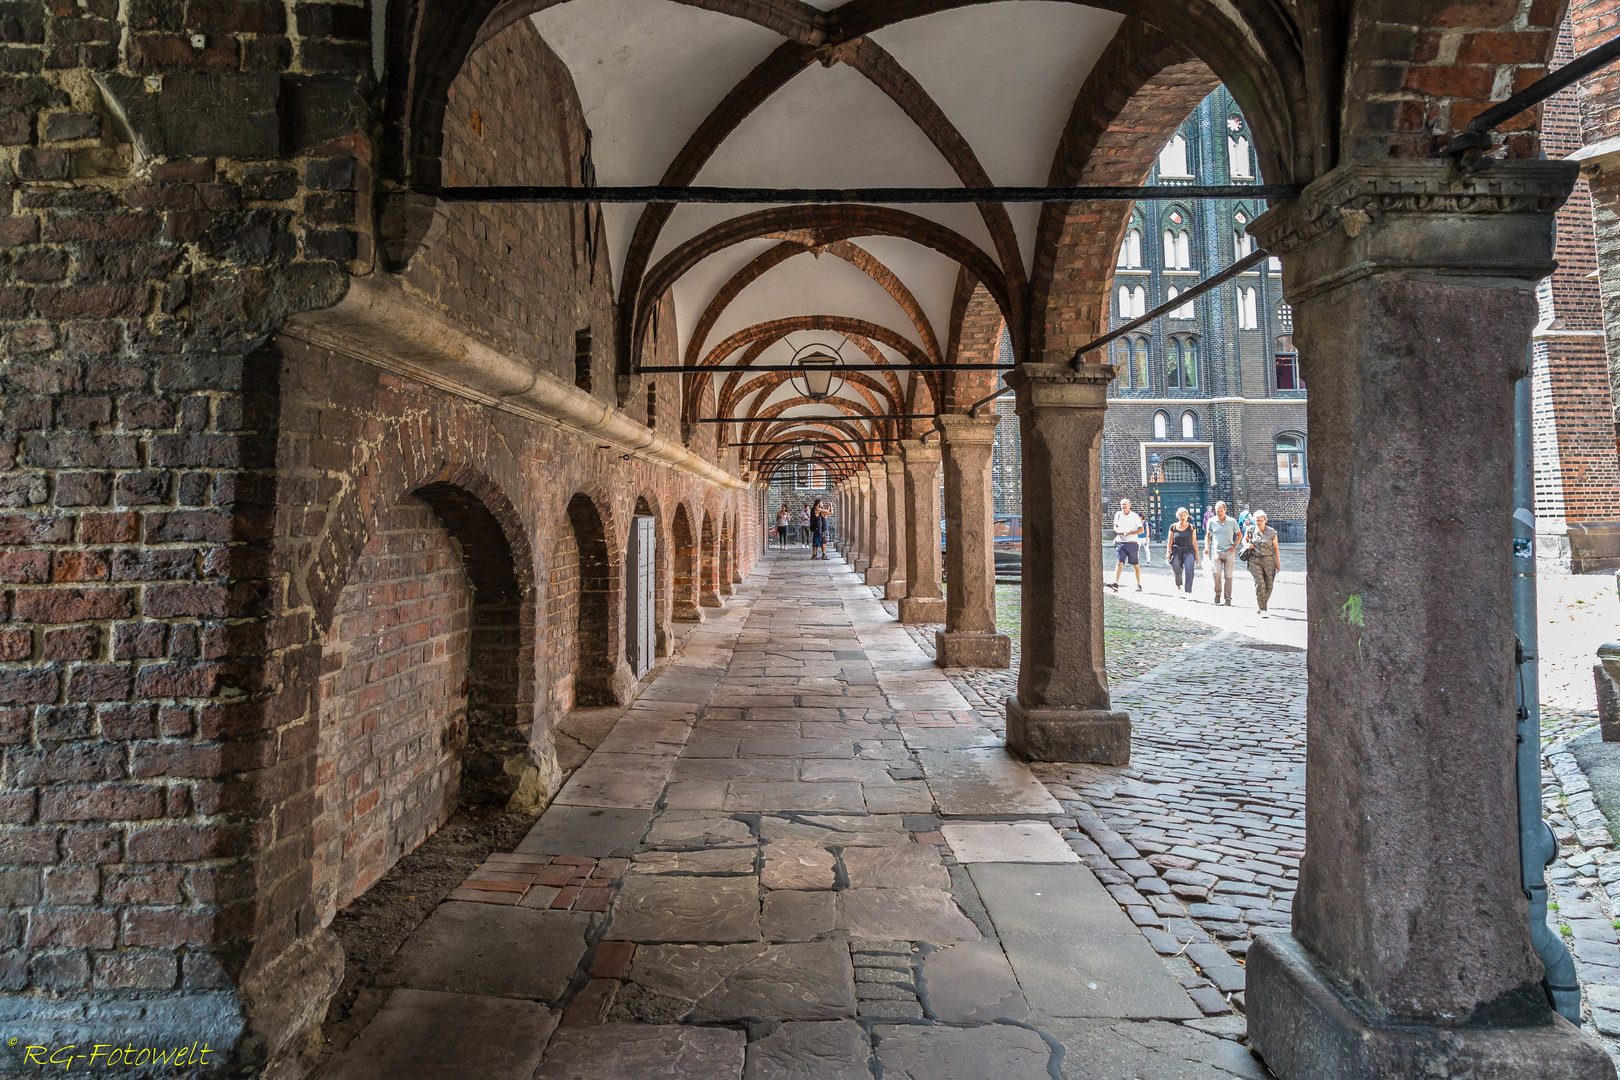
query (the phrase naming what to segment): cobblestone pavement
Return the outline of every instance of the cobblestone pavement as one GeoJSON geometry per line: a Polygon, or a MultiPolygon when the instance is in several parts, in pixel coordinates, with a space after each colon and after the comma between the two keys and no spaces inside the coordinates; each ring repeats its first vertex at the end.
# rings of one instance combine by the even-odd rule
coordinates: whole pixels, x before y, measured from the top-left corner
{"type": "Polygon", "coordinates": [[[491,856],[411,936],[370,998],[375,1016],[326,1075],[341,1080],[476,1077],[500,1080],[828,1077],[1193,1080],[1264,1079],[1226,998],[1242,968],[1192,951],[1206,945],[1191,909],[1169,919],[1154,907],[1183,887],[1180,865],[1146,863],[1218,838],[1115,776],[1052,776],[1048,784],[1007,754],[980,693],[945,676],[840,561],[811,562],[793,552],[769,556],[727,605],[681,639],[675,659],[622,713],[573,726],[580,765],[516,851],[491,856]],[[1159,950],[1137,927],[1187,939],[1159,950]]]}

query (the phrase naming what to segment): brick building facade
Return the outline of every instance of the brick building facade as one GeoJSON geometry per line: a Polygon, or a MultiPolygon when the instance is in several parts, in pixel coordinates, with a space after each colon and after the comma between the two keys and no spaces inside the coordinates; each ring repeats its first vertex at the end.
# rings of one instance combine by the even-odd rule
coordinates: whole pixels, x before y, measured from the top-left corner
{"type": "MultiPolygon", "coordinates": [[[[1103,449],[1103,490],[1107,506],[1127,496],[1148,520],[1152,537],[1161,539],[1177,505],[1212,506],[1215,500],[1265,510],[1286,539],[1303,539],[1309,473],[1304,374],[1292,340],[1292,316],[1282,297],[1280,266],[1274,259],[1112,345],[1110,359],[1121,371],[1110,389],[1103,449]],[[1156,470],[1164,472],[1164,483],[1152,483],[1156,470]]],[[[1246,226],[1265,210],[1264,200],[1192,200],[1136,204],[1115,265],[1110,327],[1120,326],[1236,261],[1254,248],[1246,226]]],[[[1258,183],[1248,122],[1223,86],[1207,96],[1179,128],[1155,165],[1150,182],[1170,186],[1258,183]]]]}

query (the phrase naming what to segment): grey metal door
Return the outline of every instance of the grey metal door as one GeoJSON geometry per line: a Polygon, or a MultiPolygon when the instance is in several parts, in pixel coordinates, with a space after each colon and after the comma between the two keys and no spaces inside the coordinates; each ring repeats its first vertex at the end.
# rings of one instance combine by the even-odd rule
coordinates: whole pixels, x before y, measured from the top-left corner
{"type": "Polygon", "coordinates": [[[626,564],[627,598],[627,659],[636,677],[641,678],[652,668],[655,654],[655,519],[649,516],[634,516],[626,564]]]}

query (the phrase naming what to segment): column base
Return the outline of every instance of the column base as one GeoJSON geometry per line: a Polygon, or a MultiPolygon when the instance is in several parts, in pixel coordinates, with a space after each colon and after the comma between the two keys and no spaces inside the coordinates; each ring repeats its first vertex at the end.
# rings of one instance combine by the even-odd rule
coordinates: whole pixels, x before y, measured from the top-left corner
{"type": "Polygon", "coordinates": [[[860,575],[865,575],[870,567],[870,560],[863,557],[858,557],[853,565],[856,573],[860,575]]]}
{"type": "Polygon", "coordinates": [[[716,592],[707,592],[700,595],[699,604],[701,607],[712,608],[720,608],[724,606],[724,602],[721,596],[716,592]]]}
{"type": "Polygon", "coordinates": [[[869,586],[883,586],[888,582],[889,569],[885,566],[868,567],[865,573],[865,583],[869,586]]]}
{"type": "Polygon", "coordinates": [[[700,606],[693,606],[679,603],[673,605],[672,616],[672,622],[691,623],[701,623],[707,620],[700,606]]]}
{"type": "Polygon", "coordinates": [[[890,578],[885,583],[884,600],[899,600],[904,598],[906,594],[906,583],[904,578],[890,578]]]}
{"type": "Polygon", "coordinates": [[[923,598],[906,596],[899,600],[898,620],[903,623],[932,624],[944,624],[946,616],[946,606],[943,598],[923,598]]]}
{"type": "Polygon", "coordinates": [[[1008,635],[997,633],[971,633],[936,631],[936,665],[940,667],[991,668],[1009,668],[1011,661],[1011,641],[1008,635]]]}
{"type": "Polygon", "coordinates": [[[1445,1028],[1414,1024],[1379,1024],[1366,1021],[1319,970],[1306,951],[1289,934],[1257,934],[1247,958],[1246,1008],[1250,1041],[1270,1069],[1284,1080],[1347,1080],[1369,1077],[1467,1077],[1471,1080],[1512,1080],[1535,1075],[1573,1080],[1613,1080],[1616,1067],[1598,1044],[1557,1014],[1542,1026],[1445,1028]]]}
{"type": "Polygon", "coordinates": [[[1028,761],[1049,761],[1120,765],[1128,764],[1130,759],[1131,723],[1128,713],[1103,710],[1024,707],[1012,696],[1004,701],[1007,719],[1006,744],[1009,750],[1028,761]]]}

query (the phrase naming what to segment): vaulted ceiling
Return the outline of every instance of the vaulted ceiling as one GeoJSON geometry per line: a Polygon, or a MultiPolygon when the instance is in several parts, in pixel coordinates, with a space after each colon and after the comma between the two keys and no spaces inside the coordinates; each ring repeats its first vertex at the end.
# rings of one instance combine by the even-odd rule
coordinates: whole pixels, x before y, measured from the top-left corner
{"type": "MultiPolygon", "coordinates": [[[[897,21],[831,48],[800,45],[748,18],[666,0],[572,0],[530,16],[543,39],[570,70],[592,135],[596,180],[601,186],[683,184],[750,187],[1045,185],[1078,91],[1124,16],[1072,3],[1024,0],[961,7],[897,21]]],[[[679,353],[686,366],[771,368],[787,365],[795,349],[819,341],[837,348],[848,363],[942,364],[964,291],[981,284],[1004,310],[1021,299],[1035,253],[1039,206],[987,204],[807,208],[685,204],[674,207],[604,205],[606,247],[636,357],[647,319],[666,289],[673,298],[679,353]]],[[[713,383],[727,415],[826,415],[827,403],[779,407],[797,393],[782,377],[732,376],[713,383]]],[[[850,413],[903,413],[919,395],[911,380],[924,377],[934,402],[940,377],[899,371],[845,379],[836,407],[850,413]]]]}

